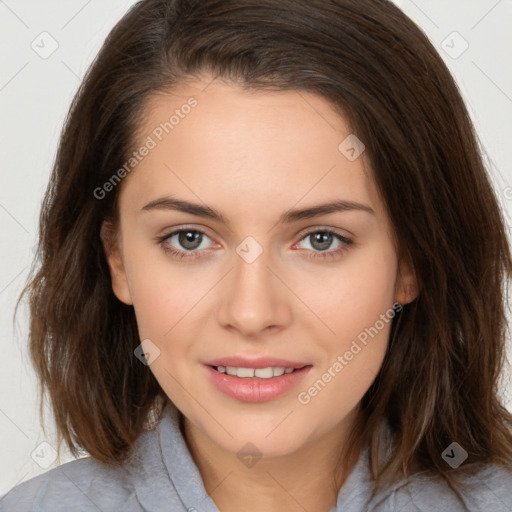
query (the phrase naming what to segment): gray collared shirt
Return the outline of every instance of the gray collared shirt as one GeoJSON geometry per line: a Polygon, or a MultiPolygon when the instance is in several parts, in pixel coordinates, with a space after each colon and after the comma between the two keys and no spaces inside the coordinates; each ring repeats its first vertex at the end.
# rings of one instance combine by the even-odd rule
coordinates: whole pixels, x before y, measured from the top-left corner
{"type": "MultiPolygon", "coordinates": [[[[206,491],[199,471],[189,451],[181,431],[179,421],[181,414],[171,403],[164,408],[161,421],[156,429],[143,432],[137,440],[134,454],[127,463],[118,468],[109,467],[89,457],[69,462],[18,485],[0,499],[0,512],[59,512],[80,511],[109,512],[113,511],[134,512],[220,512],[206,491]]],[[[328,512],[440,512],[512,512],[512,470],[490,465],[469,480],[469,492],[462,503],[443,481],[438,478],[421,475],[416,475],[385,490],[369,503],[365,503],[371,491],[371,479],[367,466],[368,454],[365,449],[340,490],[336,506],[328,512]]]]}

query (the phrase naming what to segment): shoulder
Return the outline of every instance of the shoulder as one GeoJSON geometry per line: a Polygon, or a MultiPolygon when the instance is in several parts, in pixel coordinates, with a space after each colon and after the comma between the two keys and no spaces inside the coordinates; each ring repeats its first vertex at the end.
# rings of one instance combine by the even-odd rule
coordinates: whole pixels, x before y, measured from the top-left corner
{"type": "Polygon", "coordinates": [[[129,472],[123,467],[113,467],[105,465],[94,459],[88,457],[66,463],[18,485],[12,489],[0,499],[0,512],[54,512],[74,510],[86,511],[111,510],[118,510],[135,511],[140,509],[135,506],[136,500],[129,472]]]}
{"type": "Polygon", "coordinates": [[[413,475],[407,480],[394,487],[386,494],[386,498],[375,507],[375,511],[401,510],[405,512],[432,512],[442,510],[453,512],[510,512],[512,508],[512,468],[495,465],[487,465],[472,474],[461,479],[461,485],[459,489],[462,501],[442,478],[421,474],[413,475]]]}

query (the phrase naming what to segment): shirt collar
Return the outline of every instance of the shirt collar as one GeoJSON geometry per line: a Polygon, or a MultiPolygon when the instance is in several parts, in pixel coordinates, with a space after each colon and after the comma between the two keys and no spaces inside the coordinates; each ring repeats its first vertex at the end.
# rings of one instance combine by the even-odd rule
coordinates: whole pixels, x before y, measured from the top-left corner
{"type": "Polygon", "coordinates": [[[137,499],[147,512],[158,512],[169,509],[175,510],[174,506],[180,501],[184,510],[203,512],[219,512],[215,504],[206,491],[199,471],[190,453],[180,428],[180,419],[182,414],[171,402],[167,401],[158,425],[155,429],[141,434],[136,444],[136,455],[131,461],[130,467],[134,477],[137,499]]]}

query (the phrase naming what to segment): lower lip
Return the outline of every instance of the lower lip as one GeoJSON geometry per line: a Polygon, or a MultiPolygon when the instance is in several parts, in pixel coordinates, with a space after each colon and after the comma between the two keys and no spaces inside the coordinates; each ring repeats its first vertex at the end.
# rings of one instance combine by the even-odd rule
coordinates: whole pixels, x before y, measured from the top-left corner
{"type": "Polygon", "coordinates": [[[256,377],[248,378],[241,378],[222,373],[212,367],[205,365],[205,367],[213,384],[221,391],[232,398],[246,402],[266,402],[281,396],[302,381],[312,368],[311,364],[289,374],[285,374],[267,379],[261,379],[256,377]]]}

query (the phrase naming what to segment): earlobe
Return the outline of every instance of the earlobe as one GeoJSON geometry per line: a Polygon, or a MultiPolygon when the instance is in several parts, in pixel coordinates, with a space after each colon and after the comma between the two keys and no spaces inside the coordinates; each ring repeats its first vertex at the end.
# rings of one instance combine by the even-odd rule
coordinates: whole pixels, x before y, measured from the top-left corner
{"type": "Polygon", "coordinates": [[[110,272],[113,292],[120,301],[128,305],[132,305],[133,303],[128,285],[126,273],[121,254],[117,233],[111,222],[107,221],[103,221],[100,232],[100,235],[110,272]]]}
{"type": "Polygon", "coordinates": [[[395,302],[404,305],[410,303],[418,296],[419,288],[414,266],[409,254],[407,252],[407,256],[403,256],[400,260],[398,270],[395,291],[395,302]]]}

